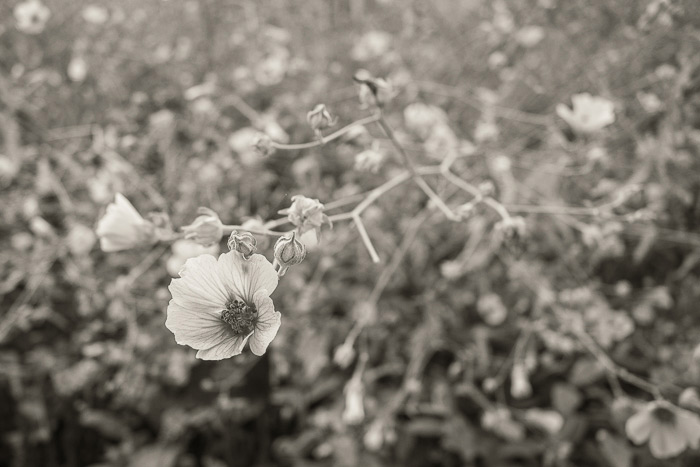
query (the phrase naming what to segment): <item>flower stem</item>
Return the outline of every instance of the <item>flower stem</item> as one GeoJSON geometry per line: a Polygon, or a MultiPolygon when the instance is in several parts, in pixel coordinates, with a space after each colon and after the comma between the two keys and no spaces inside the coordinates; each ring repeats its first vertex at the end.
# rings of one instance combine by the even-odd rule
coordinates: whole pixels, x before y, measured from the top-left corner
{"type": "Polygon", "coordinates": [[[363,126],[376,121],[380,118],[380,114],[374,114],[358,120],[344,127],[329,135],[307,143],[287,144],[272,142],[272,146],[277,149],[284,150],[294,150],[307,149],[323,145],[340,137],[347,133],[353,127],[362,125],[363,126]]]}

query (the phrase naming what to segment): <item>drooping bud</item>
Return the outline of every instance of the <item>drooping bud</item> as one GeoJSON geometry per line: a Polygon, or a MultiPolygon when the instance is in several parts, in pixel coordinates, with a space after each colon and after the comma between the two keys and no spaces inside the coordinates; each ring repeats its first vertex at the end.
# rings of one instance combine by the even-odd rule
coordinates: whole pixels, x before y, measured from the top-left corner
{"type": "Polygon", "coordinates": [[[239,233],[234,230],[231,234],[227,243],[230,250],[240,252],[243,256],[247,261],[257,250],[257,240],[250,232],[243,232],[239,233]]]}
{"type": "Polygon", "coordinates": [[[316,132],[320,131],[320,130],[334,126],[337,122],[337,118],[332,116],[324,104],[317,104],[313,110],[307,113],[307,120],[312,129],[316,132]]]}
{"type": "Polygon", "coordinates": [[[115,252],[152,244],[158,241],[156,234],[156,226],[143,218],[129,201],[121,194],[117,192],[114,202],[107,207],[106,213],[98,223],[96,233],[100,240],[101,249],[106,252],[115,252]]]}
{"type": "Polygon", "coordinates": [[[200,207],[197,211],[199,215],[192,224],[185,226],[181,228],[185,234],[185,238],[192,240],[203,246],[209,246],[217,243],[220,241],[224,231],[224,227],[218,215],[211,209],[204,207],[200,207]]]}
{"type": "Polygon", "coordinates": [[[306,246],[296,238],[296,232],[292,232],[291,237],[281,236],[275,244],[274,249],[275,264],[279,267],[278,271],[278,275],[283,276],[289,267],[300,263],[305,259],[306,253],[306,246]]]}
{"type": "Polygon", "coordinates": [[[359,97],[361,104],[365,107],[377,107],[381,108],[391,101],[396,94],[393,85],[389,81],[382,78],[375,78],[366,70],[358,70],[353,77],[354,81],[359,84],[359,97]]]}
{"type": "Polygon", "coordinates": [[[268,157],[275,152],[275,148],[273,144],[272,140],[266,133],[261,133],[257,135],[253,141],[252,147],[254,148],[256,154],[262,157],[268,157]]]}
{"type": "Polygon", "coordinates": [[[321,227],[325,224],[332,228],[332,224],[329,218],[324,212],[324,205],[317,199],[311,199],[301,195],[292,196],[292,204],[289,208],[279,211],[280,214],[287,215],[290,222],[297,227],[297,231],[302,235],[309,230],[315,230],[318,238],[320,239],[321,231],[321,227]]]}

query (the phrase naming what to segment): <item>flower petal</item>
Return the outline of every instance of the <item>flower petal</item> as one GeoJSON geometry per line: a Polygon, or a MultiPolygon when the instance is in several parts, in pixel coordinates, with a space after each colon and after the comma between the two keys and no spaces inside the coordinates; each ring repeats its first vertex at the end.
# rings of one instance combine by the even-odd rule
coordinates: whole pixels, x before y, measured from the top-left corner
{"type": "Polygon", "coordinates": [[[625,430],[628,437],[632,442],[638,445],[644,443],[649,438],[651,431],[653,420],[651,414],[651,410],[645,407],[627,420],[625,427],[625,430]]]}
{"type": "Polygon", "coordinates": [[[680,431],[677,426],[661,423],[657,423],[653,428],[650,437],[649,447],[653,456],[658,459],[664,459],[676,456],[685,450],[687,444],[687,440],[680,431]]]}
{"type": "Polygon", "coordinates": [[[166,326],[174,335],[177,343],[183,345],[188,345],[196,349],[205,349],[213,347],[228,339],[232,336],[232,331],[229,325],[222,320],[217,312],[199,309],[193,309],[180,305],[175,299],[171,299],[167,311],[166,326]]]}
{"type": "Polygon", "coordinates": [[[250,343],[251,351],[256,355],[260,356],[264,354],[267,348],[276,335],[281,324],[281,313],[274,310],[274,305],[266,290],[262,289],[255,294],[254,301],[256,307],[258,311],[258,319],[250,343]]]}
{"type": "Polygon", "coordinates": [[[116,193],[115,197],[115,201],[113,205],[108,206],[108,213],[111,207],[113,211],[118,211],[127,217],[131,219],[136,222],[143,221],[144,219],[130,202],[127,198],[120,193],[116,193]]]}
{"type": "Polygon", "coordinates": [[[243,348],[245,344],[250,336],[233,335],[232,337],[225,340],[211,348],[199,350],[195,357],[204,360],[220,360],[241,354],[243,348]]]}
{"type": "Polygon", "coordinates": [[[690,446],[694,449],[700,448],[700,417],[693,413],[685,410],[677,410],[676,414],[678,427],[680,431],[684,434],[690,446]]]}
{"type": "Polygon", "coordinates": [[[254,296],[257,291],[263,289],[268,290],[268,295],[274,291],[278,283],[278,277],[271,263],[262,255],[258,254],[254,254],[246,261],[239,252],[232,251],[219,256],[218,266],[222,280],[229,291],[244,301],[250,304],[254,302],[254,296]]]}
{"type": "Polygon", "coordinates": [[[193,310],[222,311],[230,297],[217,269],[217,259],[210,255],[202,255],[197,257],[188,259],[180,273],[181,278],[172,279],[169,289],[174,300],[184,307],[193,310]]]}

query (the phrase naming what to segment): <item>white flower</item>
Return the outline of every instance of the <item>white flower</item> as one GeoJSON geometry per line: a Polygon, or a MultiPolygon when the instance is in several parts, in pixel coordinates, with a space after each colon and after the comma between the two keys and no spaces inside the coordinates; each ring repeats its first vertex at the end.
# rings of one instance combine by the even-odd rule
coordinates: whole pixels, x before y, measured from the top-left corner
{"type": "Polygon", "coordinates": [[[19,30],[28,34],[40,34],[44,29],[47,22],[51,15],[50,10],[39,0],[27,0],[16,5],[14,9],[14,15],[19,30]]]}
{"type": "Polygon", "coordinates": [[[322,225],[327,225],[332,228],[332,224],[329,218],[324,212],[324,205],[317,199],[311,199],[301,195],[296,195],[292,197],[292,204],[289,208],[279,211],[280,214],[287,215],[289,222],[296,226],[300,233],[302,234],[310,230],[315,230],[317,237],[320,237],[321,229],[322,225]]]}
{"type": "Polygon", "coordinates": [[[173,255],[167,260],[166,267],[169,274],[176,277],[188,259],[204,254],[215,255],[219,253],[219,248],[218,244],[208,246],[204,246],[191,240],[184,239],[176,241],[172,244],[171,248],[173,255]]]}
{"type": "Polygon", "coordinates": [[[388,32],[374,30],[366,33],[356,42],[351,51],[351,56],[354,60],[361,61],[368,61],[380,57],[388,52],[391,46],[392,37],[388,32]]]}
{"type": "Polygon", "coordinates": [[[151,222],[144,219],[122,193],[116,193],[114,203],[108,205],[106,213],[98,223],[96,233],[100,240],[101,249],[106,252],[114,252],[129,249],[146,244],[150,244],[156,242],[155,227],[151,222]]]}
{"type": "Polygon", "coordinates": [[[169,289],[173,297],[168,306],[166,326],[173,333],[178,344],[187,345],[198,350],[196,357],[205,360],[219,360],[240,354],[249,338],[251,351],[256,355],[263,355],[278,331],[281,321],[281,314],[274,310],[274,304],[269,296],[277,287],[278,277],[271,263],[263,255],[255,254],[246,261],[240,253],[232,251],[221,255],[217,259],[209,255],[202,255],[188,260],[180,273],[181,278],[172,279],[169,289]]]}
{"type": "Polygon", "coordinates": [[[657,400],[649,403],[638,412],[627,420],[625,428],[628,438],[636,444],[642,444],[648,440],[651,454],[658,459],[664,459],[680,455],[688,446],[696,450],[700,445],[700,418],[693,413],[675,406],[665,400],[657,400]]]}
{"type": "Polygon", "coordinates": [[[364,172],[377,173],[380,169],[384,160],[384,156],[379,152],[372,149],[368,149],[358,153],[355,157],[355,162],[354,167],[356,171],[364,172]]]}
{"type": "Polygon", "coordinates": [[[103,24],[108,21],[109,17],[109,13],[107,9],[101,6],[97,5],[89,5],[82,9],[82,16],[85,21],[94,24],[99,25],[103,24]]]}
{"type": "Polygon", "coordinates": [[[564,104],[558,104],[556,107],[556,113],[572,127],[572,129],[580,133],[592,133],[600,130],[606,126],[611,124],[615,121],[614,106],[612,102],[602,97],[592,95],[588,93],[580,93],[572,96],[573,110],[564,104]]]}

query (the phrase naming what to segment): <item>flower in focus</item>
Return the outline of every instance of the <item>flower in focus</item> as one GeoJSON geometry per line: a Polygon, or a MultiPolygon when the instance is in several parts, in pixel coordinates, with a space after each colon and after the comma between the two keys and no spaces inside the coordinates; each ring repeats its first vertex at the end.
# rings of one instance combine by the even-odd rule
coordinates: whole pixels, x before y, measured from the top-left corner
{"type": "Polygon", "coordinates": [[[178,240],[171,245],[172,255],[167,259],[166,268],[169,274],[176,277],[188,259],[204,254],[215,255],[219,253],[219,248],[218,244],[207,246],[202,245],[190,240],[178,240]]]}
{"type": "Polygon", "coordinates": [[[374,149],[368,149],[359,153],[355,157],[355,162],[354,167],[356,171],[364,172],[377,173],[380,169],[384,160],[384,155],[374,149]]]}
{"type": "Polygon", "coordinates": [[[392,100],[396,93],[392,84],[388,81],[382,78],[375,78],[366,70],[360,70],[353,76],[353,80],[359,85],[359,98],[363,107],[382,107],[392,100]]]}
{"type": "Polygon", "coordinates": [[[296,238],[296,232],[292,232],[291,237],[281,236],[275,244],[274,249],[275,264],[279,267],[278,274],[280,276],[284,275],[289,267],[293,265],[299,264],[305,259],[306,253],[306,248],[304,244],[296,238]]]}
{"type": "Polygon", "coordinates": [[[231,234],[227,243],[228,246],[231,251],[235,251],[243,255],[244,259],[248,260],[257,250],[257,239],[249,232],[244,232],[238,233],[235,229],[231,234]]]}
{"type": "Polygon", "coordinates": [[[274,310],[274,304],[269,295],[277,288],[278,277],[271,263],[263,255],[255,254],[247,261],[241,254],[232,251],[215,258],[209,255],[202,255],[188,260],[180,273],[181,277],[173,279],[169,287],[172,297],[167,309],[166,327],[173,333],[178,344],[187,345],[198,350],[196,357],[205,360],[219,360],[240,354],[246,342],[250,341],[251,352],[261,357],[276,335],[281,323],[281,313],[274,310]]]}
{"type": "Polygon", "coordinates": [[[27,0],[16,5],[14,9],[14,16],[19,30],[28,34],[40,34],[44,29],[51,15],[50,9],[39,0],[27,0]]]}
{"type": "Polygon", "coordinates": [[[307,113],[307,121],[311,127],[316,132],[334,126],[337,122],[337,117],[332,116],[324,104],[317,104],[313,110],[307,113]]]}
{"type": "Polygon", "coordinates": [[[157,242],[156,231],[154,224],[144,219],[122,193],[116,193],[114,203],[109,204],[105,214],[98,223],[96,233],[100,240],[100,248],[106,252],[114,252],[134,248],[142,245],[151,244],[157,242]]]}
{"type": "Polygon", "coordinates": [[[696,449],[700,446],[700,418],[693,413],[680,408],[664,400],[656,400],[649,403],[638,412],[627,420],[625,428],[628,438],[636,444],[642,444],[648,440],[650,450],[653,456],[659,459],[664,459],[676,456],[681,453],[688,447],[696,449]]]}
{"type": "Polygon", "coordinates": [[[219,243],[222,237],[224,230],[224,226],[216,212],[206,207],[200,207],[197,211],[199,215],[192,224],[185,226],[181,228],[185,234],[185,238],[193,241],[201,245],[206,246],[214,245],[219,243]]]}
{"type": "Polygon", "coordinates": [[[564,104],[557,104],[556,109],[557,115],[567,122],[576,132],[583,133],[592,133],[600,130],[606,126],[611,124],[615,121],[614,106],[612,102],[602,97],[592,95],[588,93],[580,93],[572,96],[573,110],[564,104]]]}
{"type": "Polygon", "coordinates": [[[289,222],[296,226],[300,234],[302,234],[309,230],[315,230],[318,238],[320,239],[321,227],[325,224],[332,228],[332,223],[328,217],[324,212],[324,205],[317,199],[311,199],[301,195],[296,195],[292,197],[292,204],[290,208],[279,211],[279,214],[287,215],[289,222]]]}

